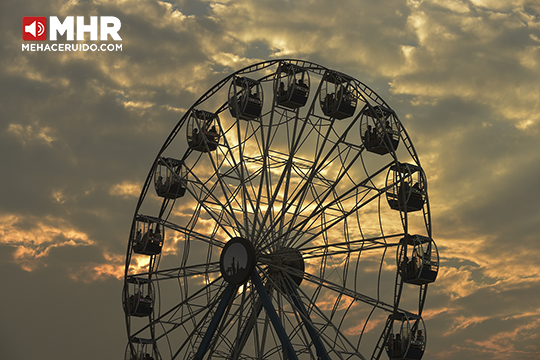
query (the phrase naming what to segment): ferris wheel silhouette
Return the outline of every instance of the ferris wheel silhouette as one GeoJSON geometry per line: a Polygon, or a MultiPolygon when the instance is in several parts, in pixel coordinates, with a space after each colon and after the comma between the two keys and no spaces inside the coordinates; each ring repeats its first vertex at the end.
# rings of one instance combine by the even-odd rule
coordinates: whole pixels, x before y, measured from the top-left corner
{"type": "Polygon", "coordinates": [[[391,359],[421,359],[426,348],[426,329],[422,316],[428,285],[436,280],[439,266],[438,250],[431,236],[431,220],[426,177],[412,143],[395,111],[368,86],[348,75],[305,60],[269,60],[240,69],[216,84],[189,108],[168,136],[151,167],[135,210],[126,256],[123,298],[128,339],[125,359],[379,359],[384,353],[391,359]]]}

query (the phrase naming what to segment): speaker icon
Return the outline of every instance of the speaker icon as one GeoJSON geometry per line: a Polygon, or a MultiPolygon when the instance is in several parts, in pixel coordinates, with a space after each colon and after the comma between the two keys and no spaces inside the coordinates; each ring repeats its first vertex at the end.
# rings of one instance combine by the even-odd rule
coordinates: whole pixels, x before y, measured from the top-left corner
{"type": "Polygon", "coordinates": [[[45,26],[40,22],[35,21],[30,25],[25,26],[25,32],[32,34],[34,37],[43,35],[43,34],[45,31],[45,26]],[[37,28],[37,36],[36,33],[36,26],[37,28]]]}
{"type": "Polygon", "coordinates": [[[41,41],[46,40],[46,17],[23,17],[23,24],[22,30],[23,40],[28,41],[41,41]]]}

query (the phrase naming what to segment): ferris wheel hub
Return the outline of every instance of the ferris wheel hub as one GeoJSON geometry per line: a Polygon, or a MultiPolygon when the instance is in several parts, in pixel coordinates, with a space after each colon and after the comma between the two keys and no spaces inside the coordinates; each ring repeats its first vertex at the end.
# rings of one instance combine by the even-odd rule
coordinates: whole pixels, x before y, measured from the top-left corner
{"type": "Polygon", "coordinates": [[[303,275],[305,271],[305,263],[302,255],[299,250],[294,248],[285,247],[268,254],[260,255],[260,260],[269,267],[269,273],[272,278],[276,279],[285,279],[290,278],[296,285],[300,285],[303,279],[303,275]]]}
{"type": "Polygon", "coordinates": [[[220,270],[223,277],[229,284],[239,285],[245,283],[250,277],[255,267],[256,261],[256,255],[255,250],[251,242],[244,238],[236,237],[228,241],[221,253],[220,260],[220,270]]]}

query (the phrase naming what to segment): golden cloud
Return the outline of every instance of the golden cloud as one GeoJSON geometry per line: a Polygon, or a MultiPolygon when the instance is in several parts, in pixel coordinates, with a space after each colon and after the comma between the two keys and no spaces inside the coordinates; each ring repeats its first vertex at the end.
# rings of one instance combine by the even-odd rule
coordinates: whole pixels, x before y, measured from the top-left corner
{"type": "Polygon", "coordinates": [[[113,196],[132,197],[138,197],[140,194],[142,186],[140,183],[135,183],[127,181],[121,182],[123,183],[112,185],[108,193],[113,196]]]}
{"type": "Polygon", "coordinates": [[[13,254],[14,261],[20,265],[25,271],[33,271],[44,263],[39,260],[49,255],[50,250],[57,247],[74,246],[89,246],[95,244],[86,234],[77,230],[65,220],[51,216],[43,218],[26,217],[10,214],[0,215],[0,243],[17,248],[13,254]]]}
{"type": "Polygon", "coordinates": [[[11,134],[17,138],[23,145],[30,143],[41,143],[46,145],[51,146],[54,141],[58,139],[52,134],[53,130],[49,127],[41,127],[37,124],[24,126],[20,124],[11,123],[7,128],[7,132],[11,134]]]}

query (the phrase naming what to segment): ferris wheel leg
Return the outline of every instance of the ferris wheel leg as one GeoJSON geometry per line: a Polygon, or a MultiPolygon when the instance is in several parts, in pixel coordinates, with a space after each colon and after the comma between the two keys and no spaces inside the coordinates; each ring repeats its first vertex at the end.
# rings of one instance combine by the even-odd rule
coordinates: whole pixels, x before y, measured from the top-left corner
{"type": "Polygon", "coordinates": [[[255,305],[254,310],[249,319],[239,338],[238,338],[234,347],[234,352],[229,360],[238,360],[239,357],[248,339],[263,308],[262,301],[259,299],[255,305]]]}
{"type": "Polygon", "coordinates": [[[204,356],[204,355],[208,350],[208,348],[216,330],[223,316],[231,301],[236,290],[237,286],[233,284],[229,284],[226,288],[221,299],[217,309],[206,332],[195,356],[193,360],[201,360],[204,356]]]}
{"type": "Polygon", "coordinates": [[[311,320],[307,311],[303,303],[300,299],[299,293],[296,288],[297,285],[290,279],[286,279],[285,282],[291,293],[291,297],[294,305],[301,314],[301,318],[302,317],[308,320],[303,322],[311,338],[316,349],[318,359],[323,360],[331,360],[320,337],[320,336],[313,326],[311,320]]]}
{"type": "Polygon", "coordinates": [[[270,298],[264,286],[256,269],[254,269],[251,278],[252,282],[255,286],[264,307],[281,342],[284,354],[284,359],[294,360],[298,360],[298,358],[287,334],[278,316],[270,298]]]}

